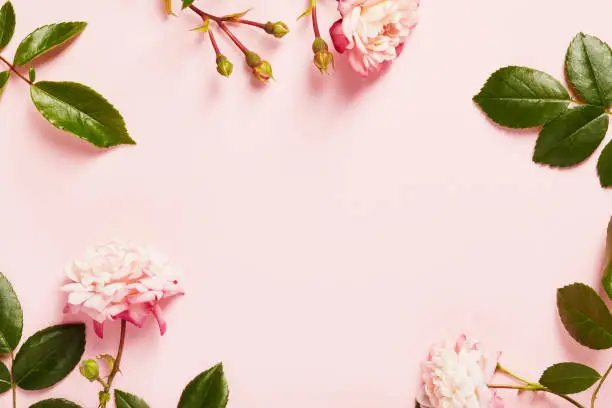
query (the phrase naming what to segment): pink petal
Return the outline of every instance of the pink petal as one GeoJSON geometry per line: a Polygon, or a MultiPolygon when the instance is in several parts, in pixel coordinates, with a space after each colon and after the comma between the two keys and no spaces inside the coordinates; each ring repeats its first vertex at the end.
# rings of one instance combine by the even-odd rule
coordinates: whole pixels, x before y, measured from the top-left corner
{"type": "Polygon", "coordinates": [[[94,331],[96,335],[100,338],[103,338],[103,329],[104,323],[99,322],[95,320],[93,321],[94,327],[94,331]]]}
{"type": "Polygon", "coordinates": [[[345,35],[342,28],[342,18],[334,22],[330,29],[330,35],[334,46],[337,52],[344,53],[350,43],[349,39],[345,35]]]}
{"type": "Polygon", "coordinates": [[[164,318],[163,319],[162,311],[159,305],[157,304],[153,306],[151,310],[158,323],[160,331],[160,335],[161,333],[162,337],[165,333],[167,328],[167,324],[164,318]]]}
{"type": "Polygon", "coordinates": [[[502,399],[497,393],[498,392],[494,391],[491,394],[491,398],[489,406],[489,408],[504,408],[504,403],[502,399]]]}
{"type": "Polygon", "coordinates": [[[455,350],[457,353],[461,350],[463,346],[467,341],[467,335],[465,334],[461,334],[456,341],[455,350]]]}

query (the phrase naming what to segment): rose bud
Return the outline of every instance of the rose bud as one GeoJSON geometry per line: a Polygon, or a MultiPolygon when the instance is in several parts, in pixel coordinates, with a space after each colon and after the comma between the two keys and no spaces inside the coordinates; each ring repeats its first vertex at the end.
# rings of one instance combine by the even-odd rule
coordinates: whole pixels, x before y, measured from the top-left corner
{"type": "Polygon", "coordinates": [[[289,28],[286,23],[282,22],[283,21],[274,22],[268,21],[265,25],[265,31],[269,34],[273,35],[277,38],[281,38],[285,36],[285,35],[289,33],[289,28]]]}
{"type": "Polygon", "coordinates": [[[79,370],[83,377],[87,378],[91,383],[99,378],[99,366],[96,360],[91,359],[87,359],[82,362],[79,367],[79,370]]]}
{"type": "Polygon", "coordinates": [[[228,77],[232,74],[233,70],[233,64],[228,60],[226,56],[222,55],[219,55],[216,60],[217,66],[217,72],[221,75],[227,77],[228,77]]]}
{"type": "Polygon", "coordinates": [[[272,69],[270,63],[261,59],[259,55],[251,51],[246,54],[246,59],[247,63],[253,70],[253,74],[261,83],[266,83],[273,78],[272,69]]]}
{"type": "Polygon", "coordinates": [[[320,37],[316,37],[312,45],[312,49],[314,53],[314,62],[315,66],[319,69],[321,73],[327,73],[329,65],[334,65],[334,56],[329,50],[327,43],[320,37]]]}

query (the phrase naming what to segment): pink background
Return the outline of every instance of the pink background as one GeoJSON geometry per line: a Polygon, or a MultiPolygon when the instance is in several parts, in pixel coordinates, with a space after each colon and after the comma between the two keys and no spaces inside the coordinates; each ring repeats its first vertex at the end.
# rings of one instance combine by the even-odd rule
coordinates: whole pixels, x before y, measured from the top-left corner
{"type": "MultiPolygon", "coordinates": [[[[556,316],[555,289],[575,281],[597,284],[612,196],[598,186],[594,159],[571,171],[548,170],[530,162],[536,133],[507,131],[491,125],[470,100],[490,73],[502,65],[518,64],[536,67],[561,78],[565,49],[580,29],[612,42],[612,4],[607,0],[574,1],[542,0],[423,1],[421,20],[401,59],[377,81],[362,81],[339,56],[335,75],[322,78],[311,64],[311,31],[307,22],[294,23],[307,1],[223,0],[200,2],[207,10],[221,14],[256,6],[252,19],[283,19],[294,31],[280,42],[247,28],[235,28],[246,43],[271,61],[278,81],[265,88],[255,86],[243,68],[239,54],[222,38],[220,44],[237,68],[230,81],[216,75],[212,51],[204,34],[188,32],[199,20],[188,12],[177,18],[164,18],[160,0],[14,0],[18,21],[15,39],[3,55],[11,58],[20,39],[37,26],[64,20],[84,20],[91,23],[84,34],[56,57],[37,64],[39,79],[83,81],[101,92],[122,111],[137,146],[102,152],[49,126],[30,105],[27,87],[15,78],[9,83],[0,105],[0,268],[13,282],[23,302],[26,334],[63,320],[60,286],[64,265],[90,245],[116,238],[150,244],[171,257],[184,271],[183,283],[189,293],[168,308],[169,332],[161,339],[151,321],[141,331],[130,327],[123,369],[116,386],[142,396],[155,408],[175,406],[184,385],[199,372],[222,359],[231,385],[230,407],[309,408],[412,408],[420,363],[431,344],[467,332],[493,350],[503,350],[503,364],[536,381],[544,367],[562,361],[579,361],[603,370],[611,358],[611,352],[590,352],[567,337],[556,316]]],[[[20,408],[44,397],[64,396],[94,408],[98,387],[74,374],[53,389],[40,393],[19,392],[20,408]]],[[[555,397],[526,395],[520,397],[504,392],[508,407],[563,408],[571,405],[555,397]]],[[[117,330],[111,328],[102,342],[88,330],[87,356],[115,351],[117,330]]],[[[334,0],[320,1],[321,25],[328,26],[336,17],[334,0]]],[[[598,408],[611,407],[612,385],[602,392],[598,408]]],[[[0,407],[10,406],[7,394],[0,397],[0,407]]]]}

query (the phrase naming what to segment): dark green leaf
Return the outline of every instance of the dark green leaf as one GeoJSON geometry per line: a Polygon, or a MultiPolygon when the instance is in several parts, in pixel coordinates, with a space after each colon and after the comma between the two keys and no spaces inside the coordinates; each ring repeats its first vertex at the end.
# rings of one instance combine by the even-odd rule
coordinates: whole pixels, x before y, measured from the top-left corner
{"type": "Polygon", "coordinates": [[[145,401],[138,397],[132,394],[127,393],[119,390],[114,391],[115,396],[116,408],[149,408],[149,405],[145,401]]]}
{"type": "Polygon", "coordinates": [[[11,389],[11,382],[10,371],[2,361],[0,361],[0,394],[5,392],[11,389]]]}
{"type": "Polygon", "coordinates": [[[566,74],[569,81],[580,97],[588,103],[604,107],[608,107],[612,105],[612,51],[608,45],[595,37],[579,33],[573,40],[568,49],[566,56],[566,74]]]}
{"type": "Polygon", "coordinates": [[[14,382],[21,388],[28,390],[38,390],[50,387],[68,375],[78,364],[84,351],[85,343],[85,324],[67,324],[63,325],[53,326],[38,332],[32,336],[26,341],[17,354],[12,370],[14,382]]]}
{"type": "Polygon", "coordinates": [[[502,68],[491,75],[479,93],[473,99],[493,121],[504,126],[514,128],[526,128],[540,126],[554,119],[566,110],[571,99],[567,91],[559,81],[544,72],[525,67],[510,66],[502,68]]]}
{"type": "Polygon", "coordinates": [[[36,78],[36,72],[34,67],[30,67],[28,71],[28,74],[30,82],[35,82],[36,78]]]}
{"type": "Polygon", "coordinates": [[[561,167],[573,166],[583,161],[592,154],[604,138],[608,128],[609,120],[608,114],[600,107],[585,105],[570,109],[553,121],[545,125],[541,131],[535,147],[533,160],[538,163],[561,167]]]}
{"type": "Polygon", "coordinates": [[[8,80],[10,76],[10,72],[8,71],[1,71],[0,74],[0,93],[3,91],[4,87],[8,81],[8,80]]]}
{"type": "Polygon", "coordinates": [[[599,373],[590,367],[577,363],[567,362],[553,365],[545,370],[539,381],[539,383],[556,393],[561,394],[572,394],[584,391],[591,387],[601,377],[599,373]]]}
{"type": "Polygon", "coordinates": [[[22,66],[33,60],[48,51],[64,43],[82,32],[87,26],[87,22],[62,22],[64,23],[53,24],[44,26],[37,29],[28,35],[19,45],[16,51],[14,62],[15,66],[22,66]]]}
{"type": "Polygon", "coordinates": [[[63,399],[47,399],[34,404],[29,407],[32,408],[81,408],[80,406],[70,401],[63,399]]]}
{"type": "Polygon", "coordinates": [[[11,2],[7,1],[0,9],[0,50],[7,46],[12,38],[14,33],[16,22],[16,18],[14,9],[11,2]]]}
{"type": "Polygon", "coordinates": [[[193,4],[195,0],[182,0],[182,9],[184,9],[188,7],[193,4]]]}
{"type": "Polygon", "coordinates": [[[557,304],[559,313],[564,326],[570,335],[578,342],[583,345],[592,349],[606,349],[612,347],[612,315],[597,292],[587,285],[580,283],[574,283],[558,290],[557,295],[557,304]]]}
{"type": "Polygon", "coordinates": [[[117,110],[101,95],[89,87],[73,82],[54,82],[42,81],[30,87],[32,101],[40,113],[57,128],[67,131],[99,147],[108,147],[123,144],[135,144],[128,134],[123,118],[117,110]]]}
{"type": "Polygon", "coordinates": [[[415,408],[421,408],[421,406],[419,402],[417,401],[415,401],[415,408]]]}
{"type": "Polygon", "coordinates": [[[23,325],[23,315],[20,303],[14,290],[11,284],[4,275],[0,272],[0,354],[5,354],[9,353],[15,349],[21,340],[23,325]]]}
{"type": "Polygon", "coordinates": [[[611,216],[608,224],[606,234],[607,232],[606,241],[606,249],[608,256],[608,258],[612,258],[612,218],[611,216]]]}
{"type": "Polygon", "coordinates": [[[609,142],[604,148],[601,153],[598,160],[597,167],[598,174],[600,181],[602,187],[612,187],[612,142],[609,142]]]}
{"type": "Polygon", "coordinates": [[[607,294],[610,300],[612,300],[612,261],[609,261],[609,262],[604,272],[604,275],[601,282],[603,287],[607,294]]]}
{"type": "Polygon", "coordinates": [[[229,391],[227,382],[223,372],[223,367],[221,362],[196,377],[190,382],[184,390],[179,401],[178,408],[225,408],[227,404],[229,395],[229,391]]]}

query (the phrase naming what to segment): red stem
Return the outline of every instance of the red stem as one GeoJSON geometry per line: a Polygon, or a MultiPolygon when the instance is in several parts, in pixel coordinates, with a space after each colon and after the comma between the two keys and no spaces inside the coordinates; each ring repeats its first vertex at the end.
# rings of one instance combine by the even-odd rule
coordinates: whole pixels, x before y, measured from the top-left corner
{"type": "Polygon", "coordinates": [[[218,25],[243,53],[246,55],[249,51],[240,41],[229,29],[223,22],[218,22],[218,25]]]}
{"type": "Polygon", "coordinates": [[[263,29],[265,29],[266,25],[265,24],[249,20],[241,19],[237,21],[237,22],[242,24],[254,26],[263,29]]]}
{"type": "Polygon", "coordinates": [[[221,54],[215,38],[212,30],[209,29],[208,31],[211,43],[215,51],[215,53],[217,57],[221,54]]]}
{"type": "Polygon", "coordinates": [[[316,5],[312,8],[312,16],[313,26],[315,37],[321,37],[318,24],[317,12],[316,5]]]}
{"type": "Polygon", "coordinates": [[[14,72],[18,77],[30,85],[34,84],[27,78],[18,71],[15,66],[14,66],[7,60],[4,57],[0,56],[0,60],[8,66],[10,70],[14,72]]]}

